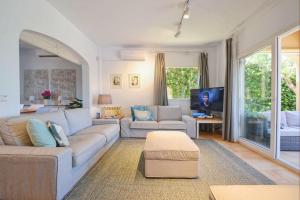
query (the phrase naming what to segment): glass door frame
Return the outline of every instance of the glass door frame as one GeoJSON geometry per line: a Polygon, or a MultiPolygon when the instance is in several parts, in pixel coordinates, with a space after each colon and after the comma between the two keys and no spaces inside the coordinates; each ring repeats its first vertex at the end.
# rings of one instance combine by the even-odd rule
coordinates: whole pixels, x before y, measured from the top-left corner
{"type": "Polygon", "coordinates": [[[280,75],[281,68],[280,63],[281,65],[281,42],[283,38],[298,30],[300,30],[300,25],[293,27],[284,32],[276,36],[276,46],[275,50],[277,59],[276,62],[277,70],[275,78],[276,80],[276,93],[277,99],[276,106],[276,110],[280,112],[276,113],[276,118],[275,118],[277,126],[276,127],[276,136],[275,140],[276,142],[275,155],[274,159],[278,160],[280,163],[286,166],[295,170],[300,171],[300,170],[287,161],[283,159],[280,158],[280,121],[281,121],[279,113],[281,112],[281,73],[280,75]]]}
{"type": "Polygon", "coordinates": [[[276,123],[274,123],[276,118],[277,96],[276,90],[277,86],[276,85],[276,81],[274,77],[277,77],[277,63],[276,46],[277,41],[273,39],[269,39],[252,50],[238,57],[238,82],[240,85],[238,91],[239,95],[238,112],[238,116],[239,124],[245,123],[241,119],[242,114],[243,110],[243,97],[244,91],[243,87],[244,83],[244,77],[243,70],[244,72],[243,63],[243,59],[267,47],[271,47],[272,58],[271,65],[272,72],[271,79],[271,100],[272,104],[271,109],[271,123],[270,144],[270,148],[265,147],[254,142],[248,139],[242,137],[242,131],[243,126],[239,126],[239,131],[238,141],[244,145],[252,149],[261,153],[270,158],[275,159],[276,151],[275,152],[276,146],[276,123]]]}

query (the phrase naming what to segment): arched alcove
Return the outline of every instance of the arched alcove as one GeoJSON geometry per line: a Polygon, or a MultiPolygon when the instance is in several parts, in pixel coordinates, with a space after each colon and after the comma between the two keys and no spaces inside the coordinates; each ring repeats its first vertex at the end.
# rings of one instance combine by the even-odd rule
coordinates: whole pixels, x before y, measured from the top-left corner
{"type": "Polygon", "coordinates": [[[20,100],[21,104],[30,104],[33,98],[36,103],[43,101],[41,96],[42,88],[51,90],[53,98],[49,101],[49,105],[57,105],[61,97],[64,103],[60,102],[61,105],[67,104],[66,102],[70,101],[75,98],[82,99],[83,101],[83,107],[89,107],[89,75],[89,67],[87,61],[77,52],[65,44],[56,39],[40,33],[28,30],[24,30],[20,35],[19,41],[20,47],[20,100]],[[23,52],[29,52],[26,59],[22,56],[23,52]],[[26,70],[22,69],[23,66],[27,67],[26,70]],[[28,59],[31,63],[25,63],[28,59]]]}

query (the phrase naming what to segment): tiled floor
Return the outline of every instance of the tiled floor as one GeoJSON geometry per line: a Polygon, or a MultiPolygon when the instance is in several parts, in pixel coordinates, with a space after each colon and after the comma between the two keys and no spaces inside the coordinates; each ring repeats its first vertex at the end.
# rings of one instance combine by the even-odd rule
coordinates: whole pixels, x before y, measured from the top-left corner
{"type": "Polygon", "coordinates": [[[266,158],[255,152],[238,143],[234,143],[225,141],[222,140],[221,135],[217,134],[207,133],[201,133],[199,138],[207,138],[212,139],[216,141],[221,144],[236,155],[242,159],[257,170],[259,171],[267,177],[274,181],[277,184],[283,184],[300,185],[300,174],[295,173],[273,161],[267,158],[266,158]]]}

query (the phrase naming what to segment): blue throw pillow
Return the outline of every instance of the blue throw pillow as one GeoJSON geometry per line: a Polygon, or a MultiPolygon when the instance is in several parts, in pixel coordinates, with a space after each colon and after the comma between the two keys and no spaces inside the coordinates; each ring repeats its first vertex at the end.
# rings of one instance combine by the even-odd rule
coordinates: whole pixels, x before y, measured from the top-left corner
{"type": "Polygon", "coordinates": [[[138,121],[151,121],[155,120],[153,118],[152,112],[147,110],[143,111],[139,110],[134,110],[135,120],[138,121]]]}
{"type": "Polygon", "coordinates": [[[34,146],[39,147],[56,147],[56,141],[49,130],[46,124],[43,122],[37,119],[29,119],[27,123],[27,131],[31,141],[34,146]]]}
{"type": "Polygon", "coordinates": [[[135,121],[135,117],[134,110],[146,111],[144,110],[146,110],[146,106],[144,105],[135,105],[131,106],[131,112],[132,120],[135,121]]]}

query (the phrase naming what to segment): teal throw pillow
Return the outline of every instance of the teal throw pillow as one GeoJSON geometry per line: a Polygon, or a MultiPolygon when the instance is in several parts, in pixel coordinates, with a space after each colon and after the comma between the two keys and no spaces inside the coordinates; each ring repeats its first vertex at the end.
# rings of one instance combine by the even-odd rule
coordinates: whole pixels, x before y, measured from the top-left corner
{"type": "Polygon", "coordinates": [[[135,117],[134,110],[136,110],[145,111],[147,108],[147,106],[143,105],[134,105],[132,106],[131,107],[131,112],[132,120],[135,121],[136,120],[135,117]]]}
{"type": "Polygon", "coordinates": [[[37,119],[29,119],[27,123],[27,131],[31,141],[34,146],[39,147],[56,147],[56,142],[54,138],[46,125],[47,124],[37,119]]]}
{"type": "Polygon", "coordinates": [[[153,116],[151,112],[147,110],[143,111],[139,110],[134,110],[135,120],[138,121],[151,121],[155,120],[153,118],[153,116]]]}

